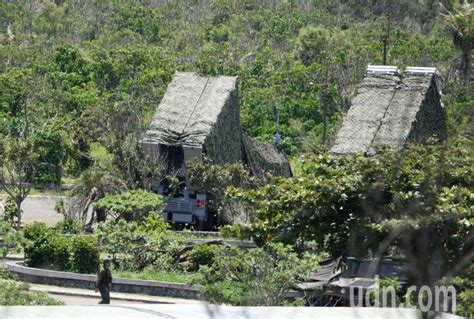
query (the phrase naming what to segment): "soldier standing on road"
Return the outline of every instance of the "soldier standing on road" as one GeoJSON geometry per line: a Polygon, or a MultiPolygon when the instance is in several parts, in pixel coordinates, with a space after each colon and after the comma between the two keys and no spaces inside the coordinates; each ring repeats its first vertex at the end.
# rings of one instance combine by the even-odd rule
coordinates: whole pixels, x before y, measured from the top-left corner
{"type": "Polygon", "coordinates": [[[101,291],[100,292],[100,296],[101,294],[102,300],[98,303],[101,304],[110,304],[110,291],[112,284],[112,276],[110,268],[111,268],[111,262],[109,259],[105,259],[103,263],[103,268],[98,275],[95,292],[101,291]]]}

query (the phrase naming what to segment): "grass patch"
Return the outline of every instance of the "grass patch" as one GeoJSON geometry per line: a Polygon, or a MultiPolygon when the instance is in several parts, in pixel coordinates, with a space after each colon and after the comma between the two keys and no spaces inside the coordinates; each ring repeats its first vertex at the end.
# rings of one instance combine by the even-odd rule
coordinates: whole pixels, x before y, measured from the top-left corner
{"type": "Polygon", "coordinates": [[[213,232],[209,233],[205,232],[196,232],[189,230],[184,230],[180,231],[175,231],[175,235],[178,240],[184,240],[182,241],[193,240],[216,240],[223,239],[223,238],[222,234],[213,232]]]}
{"type": "Polygon", "coordinates": [[[191,284],[192,281],[197,278],[198,275],[196,273],[188,272],[174,272],[158,271],[151,269],[146,269],[141,272],[127,271],[117,270],[113,271],[113,276],[116,278],[139,279],[144,280],[149,280],[169,282],[178,283],[191,284]]]}
{"type": "Polygon", "coordinates": [[[66,196],[67,194],[67,190],[60,190],[46,189],[32,188],[29,195],[38,195],[57,196],[66,196]]]}

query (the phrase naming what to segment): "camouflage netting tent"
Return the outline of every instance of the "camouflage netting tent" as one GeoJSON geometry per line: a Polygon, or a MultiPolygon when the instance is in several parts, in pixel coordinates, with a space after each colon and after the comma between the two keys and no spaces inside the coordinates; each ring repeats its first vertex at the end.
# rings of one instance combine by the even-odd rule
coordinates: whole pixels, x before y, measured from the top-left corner
{"type": "Polygon", "coordinates": [[[184,162],[191,158],[202,158],[203,154],[214,163],[219,164],[237,162],[245,162],[250,168],[253,174],[260,178],[265,178],[265,171],[275,175],[290,176],[289,164],[282,153],[275,149],[273,145],[254,140],[242,134],[240,123],[240,111],[237,90],[237,77],[224,76],[214,77],[204,77],[195,73],[183,72],[177,72],[168,87],[161,102],[157,108],[149,128],[140,142],[141,148],[157,162],[165,160],[171,170],[177,170],[183,168],[184,162]]]}
{"type": "Polygon", "coordinates": [[[244,161],[248,166],[253,175],[262,180],[266,180],[266,173],[270,173],[271,175],[289,177],[292,175],[290,165],[283,153],[276,149],[275,146],[269,143],[265,143],[255,139],[250,138],[247,134],[243,133],[242,138],[244,150],[244,161]]]}
{"type": "Polygon", "coordinates": [[[237,77],[224,76],[214,77],[204,77],[195,73],[183,72],[177,72],[168,87],[161,102],[157,108],[150,126],[140,143],[142,148],[153,158],[165,157],[176,166],[182,166],[183,161],[188,157],[186,151],[196,150],[192,156],[200,157],[202,152],[215,163],[237,162],[241,160],[241,141],[240,116],[237,89],[237,77]]]}
{"type": "Polygon", "coordinates": [[[331,153],[344,155],[351,154],[372,154],[376,147],[387,146],[396,149],[404,147],[408,142],[422,142],[433,136],[442,140],[446,138],[446,123],[445,112],[440,99],[440,90],[438,82],[438,71],[434,68],[427,68],[409,67],[402,78],[397,67],[375,66],[369,66],[365,77],[358,87],[350,108],[343,121],[342,127],[338,134],[334,145],[331,149],[331,153]]]}

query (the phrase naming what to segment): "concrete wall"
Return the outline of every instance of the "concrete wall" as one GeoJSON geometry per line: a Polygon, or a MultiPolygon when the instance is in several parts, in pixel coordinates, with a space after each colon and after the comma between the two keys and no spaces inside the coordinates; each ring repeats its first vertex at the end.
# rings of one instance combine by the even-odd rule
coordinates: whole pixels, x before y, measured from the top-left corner
{"type": "MultiPolygon", "coordinates": [[[[27,267],[22,265],[15,261],[9,261],[7,264],[8,269],[18,275],[22,281],[33,283],[58,286],[88,289],[94,289],[97,277],[94,275],[72,273],[49,270],[27,267]]],[[[113,278],[113,284],[112,291],[130,293],[140,293],[150,295],[196,299],[200,299],[199,286],[183,284],[143,280],[124,279],[120,278],[113,278]]]]}

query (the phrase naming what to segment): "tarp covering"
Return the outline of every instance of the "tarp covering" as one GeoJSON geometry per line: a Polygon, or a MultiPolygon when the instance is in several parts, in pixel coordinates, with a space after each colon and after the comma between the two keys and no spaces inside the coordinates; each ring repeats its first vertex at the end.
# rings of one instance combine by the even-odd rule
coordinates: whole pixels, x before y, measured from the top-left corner
{"type": "Polygon", "coordinates": [[[160,104],[157,108],[152,121],[141,142],[142,147],[146,152],[155,157],[159,145],[177,145],[187,147],[203,148],[205,154],[215,163],[233,162],[241,160],[241,147],[239,109],[237,90],[237,77],[224,76],[214,77],[204,77],[195,73],[183,72],[177,72],[168,87],[160,104]]]}
{"type": "Polygon", "coordinates": [[[149,128],[140,142],[142,149],[158,163],[165,161],[172,171],[177,171],[183,167],[187,153],[201,153],[214,163],[219,164],[234,162],[243,162],[247,164],[254,175],[265,180],[265,173],[282,176],[291,176],[290,166],[284,155],[271,144],[255,140],[242,133],[240,125],[240,113],[237,89],[237,77],[224,76],[214,77],[204,77],[195,73],[183,72],[177,72],[168,87],[161,102],[157,108],[149,128]]]}
{"type": "Polygon", "coordinates": [[[283,153],[276,149],[274,145],[266,143],[251,138],[243,132],[242,137],[244,149],[244,153],[245,161],[249,167],[253,175],[262,180],[266,180],[266,172],[274,176],[280,176],[289,177],[292,175],[290,165],[283,153]]]}
{"type": "Polygon", "coordinates": [[[376,147],[386,146],[397,149],[403,147],[409,142],[421,142],[433,136],[442,139],[446,139],[446,123],[444,110],[440,101],[440,95],[436,80],[436,74],[422,74],[401,76],[396,74],[367,74],[357,88],[355,97],[352,101],[351,106],[344,119],[342,127],[338,134],[334,145],[331,149],[332,154],[372,154],[376,147]]]}

